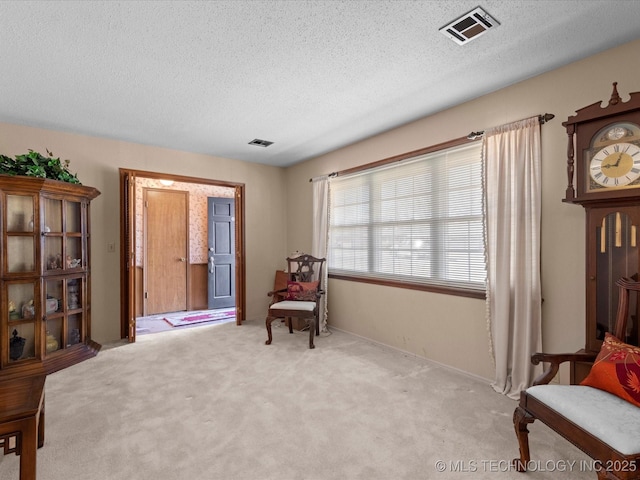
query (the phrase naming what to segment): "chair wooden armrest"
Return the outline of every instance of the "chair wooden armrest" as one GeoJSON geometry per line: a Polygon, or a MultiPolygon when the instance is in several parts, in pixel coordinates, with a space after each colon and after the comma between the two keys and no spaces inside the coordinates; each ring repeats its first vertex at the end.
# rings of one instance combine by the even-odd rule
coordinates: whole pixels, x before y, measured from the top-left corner
{"type": "Polygon", "coordinates": [[[288,290],[286,289],[288,288],[282,288],[284,289],[279,289],[268,292],[267,295],[270,297],[272,297],[270,301],[270,306],[282,301],[286,299],[288,290]]]}
{"type": "Polygon", "coordinates": [[[281,289],[270,291],[266,295],[270,297],[273,296],[277,294],[281,294],[287,292],[287,288],[282,288],[284,289],[281,289]]]}
{"type": "Polygon", "coordinates": [[[532,364],[537,365],[542,362],[550,364],[533,382],[533,385],[542,385],[547,384],[554,378],[558,371],[561,363],[568,362],[593,362],[597,355],[596,353],[586,352],[579,352],[575,353],[558,354],[540,353],[536,353],[532,355],[531,360],[532,364]]]}

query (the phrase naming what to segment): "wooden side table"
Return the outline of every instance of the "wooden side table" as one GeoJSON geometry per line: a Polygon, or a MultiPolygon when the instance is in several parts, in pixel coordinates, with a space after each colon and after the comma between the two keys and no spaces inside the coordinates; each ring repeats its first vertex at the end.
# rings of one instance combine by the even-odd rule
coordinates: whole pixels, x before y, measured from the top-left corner
{"type": "Polygon", "coordinates": [[[36,375],[34,376],[20,377],[8,380],[0,380],[0,439],[4,440],[5,452],[13,451],[20,456],[20,480],[36,480],[36,463],[37,449],[44,444],[44,395],[45,375],[36,375]],[[15,449],[7,449],[10,437],[16,437],[16,444],[15,449]]]}

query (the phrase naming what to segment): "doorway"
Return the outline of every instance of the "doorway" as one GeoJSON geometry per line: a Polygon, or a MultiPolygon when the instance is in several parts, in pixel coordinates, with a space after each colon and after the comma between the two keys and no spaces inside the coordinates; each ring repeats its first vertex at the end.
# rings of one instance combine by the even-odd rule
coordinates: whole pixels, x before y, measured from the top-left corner
{"type": "MultiPolygon", "coordinates": [[[[154,222],[165,225],[160,236],[167,236],[167,215],[184,218],[185,214],[167,213],[166,208],[173,208],[175,202],[181,210],[182,201],[166,195],[176,195],[176,188],[191,191],[223,191],[234,202],[229,202],[229,216],[233,221],[228,228],[232,228],[231,235],[233,239],[231,256],[235,261],[228,264],[227,269],[231,269],[228,300],[236,306],[236,324],[240,325],[244,321],[246,302],[245,294],[244,209],[244,184],[134,170],[120,169],[121,229],[121,338],[127,338],[131,342],[135,341],[136,317],[143,312],[144,294],[142,287],[145,274],[150,274],[154,266],[149,264],[150,258],[145,267],[141,267],[141,262],[144,258],[139,229],[147,226],[140,227],[137,223],[143,212],[140,184],[142,180],[154,180],[157,185],[147,190],[147,194],[152,194],[148,199],[164,207],[158,211],[163,211],[154,222]],[[160,183],[160,179],[168,183],[172,180],[178,185],[173,185],[174,191],[165,190],[160,183]]],[[[187,242],[187,252],[183,255],[176,255],[177,263],[185,263],[175,270],[186,269],[186,310],[197,310],[207,307],[208,250],[205,245],[202,249],[196,247],[190,256],[187,242]],[[201,249],[204,260],[198,259],[201,249]]],[[[207,217],[207,195],[193,195],[193,202],[187,197],[186,202],[190,216],[207,217]],[[200,214],[196,204],[200,198],[204,199],[204,213],[200,214]]],[[[203,227],[193,230],[193,224],[189,228],[193,243],[199,235],[204,234],[204,243],[207,239],[207,222],[205,217],[203,227]]],[[[155,305],[154,309],[164,309],[169,307],[155,305]]]]}

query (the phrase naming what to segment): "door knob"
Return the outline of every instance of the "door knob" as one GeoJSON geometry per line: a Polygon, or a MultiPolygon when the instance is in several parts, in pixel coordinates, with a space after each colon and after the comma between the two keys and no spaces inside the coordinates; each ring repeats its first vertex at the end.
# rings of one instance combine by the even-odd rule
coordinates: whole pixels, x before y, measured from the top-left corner
{"type": "Polygon", "coordinates": [[[186,262],[186,258],[182,257],[178,260],[180,260],[180,262],[186,262]]]}

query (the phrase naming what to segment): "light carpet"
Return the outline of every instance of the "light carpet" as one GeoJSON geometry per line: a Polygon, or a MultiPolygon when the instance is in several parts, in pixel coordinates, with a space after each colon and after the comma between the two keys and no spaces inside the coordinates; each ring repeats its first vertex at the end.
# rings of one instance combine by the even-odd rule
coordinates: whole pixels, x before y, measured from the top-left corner
{"type": "MultiPolygon", "coordinates": [[[[316,338],[314,351],[307,348],[307,333],[289,334],[285,324],[274,323],[273,345],[265,346],[266,331],[262,320],[238,326],[231,322],[141,336],[137,343],[103,349],[97,357],[48,376],[46,387],[46,442],[38,452],[38,480],[300,480],[485,479],[594,479],[596,475],[577,466],[588,458],[537,421],[530,428],[532,458],[543,462],[538,470],[521,475],[507,467],[518,451],[511,417],[517,403],[495,392],[486,382],[339,331],[316,338]]],[[[0,457],[0,479],[17,479],[19,460],[15,455],[0,457]]]]}
{"type": "Polygon", "coordinates": [[[174,327],[177,327],[219,320],[234,318],[236,314],[235,307],[228,309],[224,309],[201,311],[191,311],[168,314],[163,317],[165,321],[174,327]]]}

